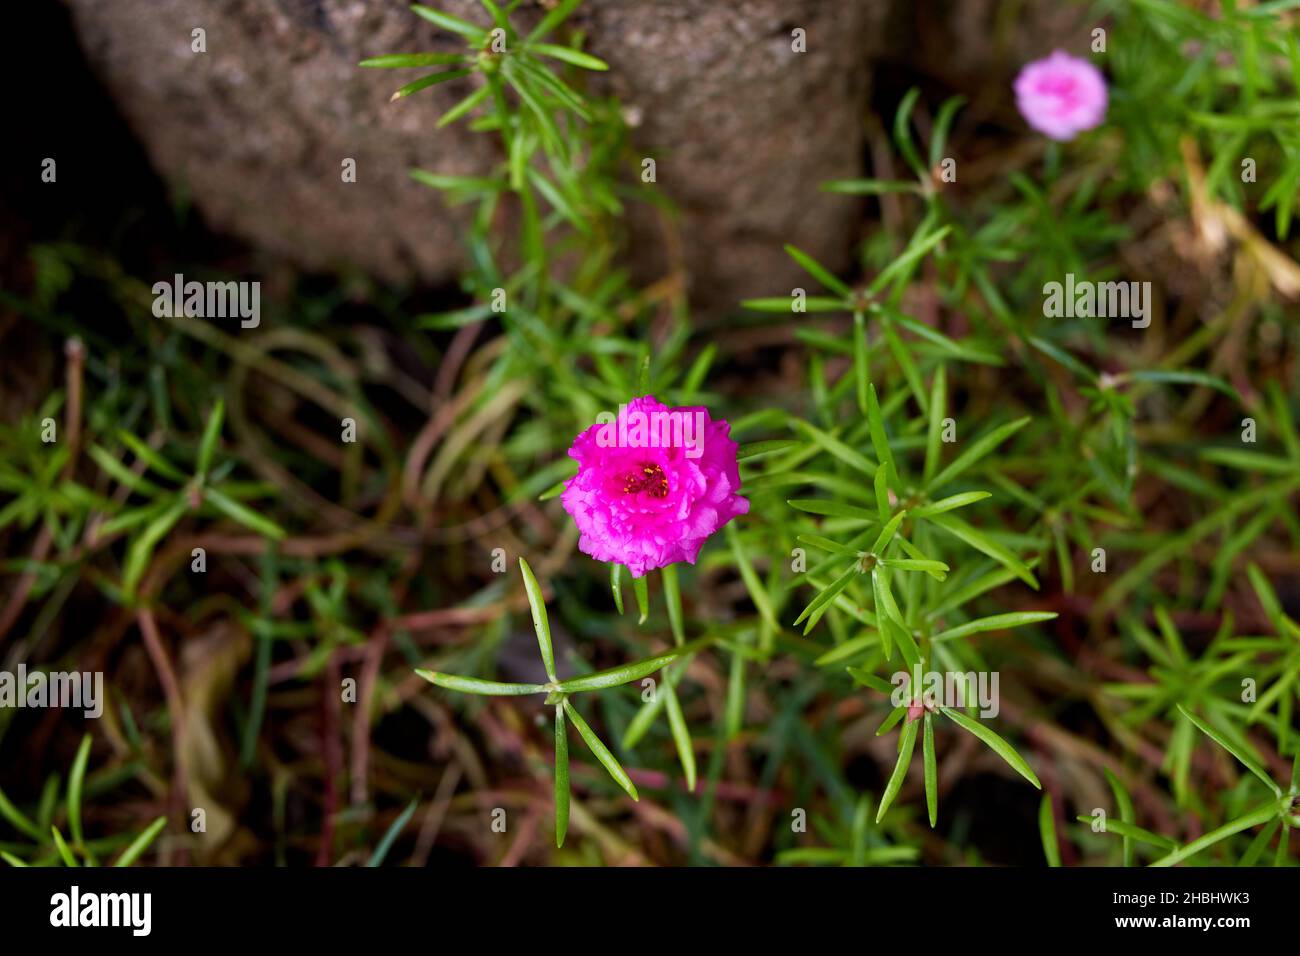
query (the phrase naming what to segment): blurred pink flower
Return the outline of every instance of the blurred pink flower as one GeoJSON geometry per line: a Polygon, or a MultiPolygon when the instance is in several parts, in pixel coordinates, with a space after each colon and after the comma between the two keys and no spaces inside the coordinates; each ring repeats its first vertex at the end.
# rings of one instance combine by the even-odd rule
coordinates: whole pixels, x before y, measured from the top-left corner
{"type": "Polygon", "coordinates": [[[625,565],[634,577],[675,562],[694,563],[704,541],[734,517],[748,513],[750,503],[740,495],[736,443],[729,436],[729,423],[710,419],[707,409],[696,407],[670,409],[651,396],[643,396],[621,407],[617,416],[607,413],[575,439],[568,454],[579,462],[579,473],[567,483],[561,501],[580,531],[579,549],[593,558],[625,565]]]}
{"type": "Polygon", "coordinates": [[[1104,76],[1093,64],[1058,50],[1046,58],[1028,63],[1023,67],[1014,84],[1018,108],[1030,126],[1055,140],[1066,141],[1083,131],[1097,127],[1104,119],[1108,103],[1108,92],[1104,76]]]}

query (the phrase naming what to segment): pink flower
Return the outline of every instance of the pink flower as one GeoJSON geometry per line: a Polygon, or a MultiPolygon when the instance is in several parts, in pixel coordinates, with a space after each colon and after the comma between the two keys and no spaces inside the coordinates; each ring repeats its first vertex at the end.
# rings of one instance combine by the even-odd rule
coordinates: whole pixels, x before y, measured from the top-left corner
{"type": "Polygon", "coordinates": [[[711,420],[707,410],[700,407],[668,408],[651,396],[643,396],[621,407],[617,416],[602,412],[595,424],[577,436],[568,454],[579,462],[579,472],[566,485],[561,501],[580,531],[579,549],[593,558],[626,565],[634,577],[678,561],[694,563],[704,541],[734,517],[748,513],[750,503],[738,494],[737,444],[729,437],[729,423],[711,420]]]}
{"type": "Polygon", "coordinates": [[[1018,108],[1030,126],[1055,140],[1062,141],[1070,140],[1078,133],[1099,126],[1105,117],[1108,101],[1107,87],[1102,73],[1091,63],[1057,50],[1050,57],[1025,64],[1014,83],[1018,108]]]}

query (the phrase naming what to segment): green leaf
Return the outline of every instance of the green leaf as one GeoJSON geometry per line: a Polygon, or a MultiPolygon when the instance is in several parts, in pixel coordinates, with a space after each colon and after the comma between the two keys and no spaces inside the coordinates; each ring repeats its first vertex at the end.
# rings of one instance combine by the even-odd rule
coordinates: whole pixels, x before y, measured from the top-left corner
{"type": "Polygon", "coordinates": [[[918,652],[910,631],[894,599],[885,569],[879,565],[871,570],[873,593],[885,653],[887,660],[891,655],[891,627],[892,638],[897,640],[904,658],[909,666],[915,664],[918,659],[918,652]]]}
{"type": "Polygon", "coordinates": [[[994,559],[1037,591],[1038,583],[1028,567],[1004,547],[988,538],[983,534],[964,522],[950,515],[931,515],[928,520],[970,546],[994,559]]]}
{"type": "Polygon", "coordinates": [[[742,548],[739,533],[735,522],[729,522],[724,528],[738,569],[755,606],[764,620],[773,631],[780,631],[780,626],[776,618],[771,600],[742,548]]]}
{"type": "Polygon", "coordinates": [[[489,97],[492,89],[487,85],[483,85],[469,94],[448,110],[440,117],[435,126],[440,129],[456,121],[471,111],[489,97]]]}
{"type": "Polygon", "coordinates": [[[956,494],[924,505],[914,507],[910,512],[913,518],[926,517],[957,509],[984,499],[991,497],[991,493],[984,491],[973,491],[956,494]]]}
{"type": "Polygon", "coordinates": [[[574,726],[578,731],[597,760],[602,764],[613,779],[635,800],[639,800],[639,796],[633,783],[612,753],[598,737],[572,705],[566,697],[563,702],[563,706],[574,726]]]}
{"type": "Polygon", "coordinates": [[[855,682],[886,695],[891,695],[894,689],[893,685],[881,678],[859,667],[849,666],[845,669],[853,678],[855,682]]]}
{"type": "MultiPolygon", "coordinates": [[[[797,300],[791,296],[778,296],[742,300],[741,305],[748,310],[769,313],[796,313],[795,305],[797,300]]],[[[804,313],[824,313],[849,311],[850,304],[838,298],[813,296],[805,297],[802,303],[804,313]]]]}
{"type": "Polygon", "coordinates": [[[610,584],[613,595],[616,608],[620,615],[624,614],[624,610],[621,587],[621,577],[623,566],[616,563],[612,563],[610,569],[610,584]]]}
{"type": "Polygon", "coordinates": [[[918,721],[908,721],[902,730],[900,751],[893,771],[885,789],[874,821],[879,824],[897,795],[905,778],[913,751],[919,723],[918,721]]]}
{"type": "Polygon", "coordinates": [[[410,169],[407,174],[413,179],[429,187],[443,191],[464,191],[482,193],[503,192],[507,187],[503,181],[482,177],[458,176],[432,173],[419,169],[410,169]]]}
{"type": "Polygon", "coordinates": [[[873,478],[878,466],[872,461],[829,434],[802,420],[794,419],[792,423],[796,429],[800,430],[825,450],[846,464],[873,478]]]}
{"type": "Polygon", "coordinates": [[[1096,372],[1086,366],[1063,349],[1046,340],[1030,335],[1027,340],[1030,345],[1052,358],[1081,378],[1095,385],[1099,379],[1096,372]]]}
{"type": "Polygon", "coordinates": [[[662,684],[659,692],[666,695],[665,703],[670,729],[684,774],[689,792],[694,792],[696,785],[696,764],[691,737],[675,690],[671,682],[665,679],[662,684]]]}
{"type": "Polygon", "coordinates": [[[159,816],[145,830],[141,832],[123,852],[113,864],[114,867],[130,867],[145,852],[165,827],[167,822],[166,816],[159,816]]]}
{"type": "Polygon", "coordinates": [[[834,180],[821,183],[819,188],[826,192],[850,195],[874,195],[908,193],[920,194],[921,190],[918,184],[914,182],[880,180],[876,179],[851,179],[847,180],[834,180]]]}
{"type": "Polygon", "coordinates": [[[97,445],[90,445],[86,451],[98,465],[121,485],[139,494],[150,496],[166,494],[163,488],[147,479],[138,476],[104,448],[97,445]]]}
{"type": "Polygon", "coordinates": [[[1297,464],[1289,459],[1250,451],[1228,448],[1210,448],[1201,451],[1200,456],[1203,460],[1233,468],[1267,474],[1294,474],[1297,469],[1297,464]]]}
{"type": "Polygon", "coordinates": [[[889,264],[874,277],[867,290],[869,294],[877,294],[886,287],[889,282],[903,273],[941,243],[952,230],[952,225],[947,225],[919,240],[914,237],[912,241],[904,252],[889,264]]]}
{"type": "Polygon", "coordinates": [[[146,570],[150,559],[157,544],[176,524],[188,509],[188,503],[182,499],[174,502],[167,510],[152,520],[128,548],[123,574],[123,589],[132,594],[146,570]]]}
{"type": "MultiPolygon", "coordinates": [[[[1122,820],[1108,819],[1104,822],[1104,832],[1113,833],[1122,837],[1125,841],[1134,840],[1168,850],[1178,847],[1177,842],[1122,820]]],[[[1090,824],[1095,823],[1094,818],[1086,815],[1079,815],[1076,819],[1080,822],[1090,824]]]]}
{"type": "Polygon", "coordinates": [[[953,339],[925,324],[885,306],[883,310],[896,323],[921,338],[936,346],[950,357],[963,361],[1000,367],[1005,365],[1005,361],[999,354],[979,348],[965,340],[959,341],[953,339]]]}
{"type": "Polygon", "coordinates": [[[1013,768],[1038,789],[1042,789],[1040,782],[1030,767],[1004,739],[990,729],[957,710],[941,706],[941,712],[985,743],[1013,768]]]}
{"type": "Polygon", "coordinates": [[[943,151],[948,139],[948,134],[953,122],[956,112],[967,102],[963,96],[953,96],[943,102],[940,107],[931,134],[929,158],[929,165],[932,171],[939,166],[943,158],[943,151]]]}
{"type": "Polygon", "coordinates": [[[501,8],[495,0],[480,0],[480,3],[492,18],[497,27],[505,31],[509,31],[510,27],[506,12],[501,8]]]}
{"type": "Polygon", "coordinates": [[[402,812],[391,824],[368,860],[366,866],[370,868],[380,867],[397,838],[406,826],[418,806],[419,797],[411,800],[402,812]]]}
{"type": "Polygon", "coordinates": [[[873,488],[875,496],[878,516],[882,523],[887,522],[891,514],[891,505],[889,499],[888,474],[889,468],[882,467],[877,470],[873,483],[873,488]]]}
{"type": "Polygon", "coordinates": [[[875,736],[881,736],[889,732],[906,714],[909,709],[905,706],[900,706],[893,709],[875,732],[875,736]]]}
{"type": "Polygon", "coordinates": [[[879,555],[883,553],[894,537],[899,527],[908,514],[905,509],[895,514],[882,529],[870,549],[871,553],[879,555]]]}
{"type": "Polygon", "coordinates": [[[80,865],[75,856],[67,844],[63,836],[57,827],[53,826],[51,830],[53,841],[60,857],[67,867],[79,867],[80,865]]]}
{"type": "Polygon", "coordinates": [[[480,43],[486,39],[488,32],[482,28],[459,18],[419,4],[411,6],[413,12],[428,21],[447,31],[459,34],[476,43],[480,43]]]}
{"type": "Polygon", "coordinates": [[[1182,704],[1178,704],[1177,708],[1181,714],[1203,733],[1228,752],[1252,773],[1268,785],[1271,790],[1279,797],[1282,793],[1282,789],[1252,757],[1221,734],[1185,708],[1182,704]]]}
{"type": "Polygon", "coordinates": [[[805,632],[806,634],[821,616],[817,612],[828,606],[860,573],[856,563],[831,584],[822,590],[805,608],[794,622],[796,627],[807,618],[810,622],[805,632]]]}
{"type": "Polygon", "coordinates": [[[669,564],[662,568],[661,573],[664,589],[665,600],[671,629],[675,644],[679,646],[684,643],[684,627],[678,568],[676,564],[669,564]]]}
{"type": "Polygon", "coordinates": [[[888,474],[897,475],[897,471],[886,433],[883,419],[874,384],[868,384],[867,397],[867,414],[871,439],[878,461],[888,469],[888,474]]]}
{"type": "Polygon", "coordinates": [[[505,683],[482,679],[465,677],[421,669],[416,669],[415,673],[433,684],[458,692],[485,695],[519,696],[548,692],[547,686],[538,684],[505,683]]]}
{"type": "Polygon", "coordinates": [[[554,683],[557,679],[549,622],[541,588],[526,560],[521,556],[519,561],[539,647],[540,652],[547,676],[554,683]]]}
{"type": "Polygon", "coordinates": [[[741,461],[792,449],[805,447],[804,443],[796,440],[788,439],[775,439],[748,443],[740,446],[737,451],[737,460],[741,461]]]}
{"type": "Polygon", "coordinates": [[[279,541],[286,537],[286,532],[281,527],[215,488],[204,488],[203,495],[204,500],[228,517],[264,537],[279,541]]]}
{"type": "Polygon", "coordinates": [[[788,499],[787,504],[799,511],[822,516],[848,518],[874,523],[879,521],[878,515],[874,512],[858,506],[845,504],[836,501],[824,499],[788,499]]]}
{"type": "Polygon", "coordinates": [[[472,69],[454,69],[427,75],[400,88],[390,96],[390,102],[409,96],[424,89],[446,82],[467,76],[474,72],[472,69]]]}
{"type": "Polygon", "coordinates": [[[1193,370],[1139,370],[1123,373],[1130,380],[1155,383],[1186,384],[1209,387],[1217,390],[1240,403],[1241,399],[1236,390],[1224,380],[1204,372],[1193,370]]]}
{"type": "Polygon", "coordinates": [[[929,822],[932,829],[937,825],[937,797],[938,793],[937,774],[937,767],[931,714],[927,711],[923,716],[923,744],[924,778],[925,791],[929,822]]]}
{"type": "MultiPolygon", "coordinates": [[[[1135,812],[1132,798],[1123,784],[1115,774],[1108,768],[1103,768],[1103,772],[1115,798],[1121,822],[1125,825],[1131,825],[1135,819],[1135,812]]],[[[1124,867],[1133,866],[1134,856],[1131,835],[1121,834],[1123,838],[1122,849],[1122,860],[1124,867]]],[[[1174,841],[1169,841],[1171,847],[1175,845],[1174,841]]]]}
{"type": "Polygon", "coordinates": [[[807,534],[796,536],[796,540],[800,542],[831,553],[855,558],[859,555],[856,550],[832,540],[818,535],[807,534]]]}
{"type": "Polygon", "coordinates": [[[189,479],[185,474],[153,448],[130,432],[120,428],[117,433],[120,440],[142,461],[155,471],[162,475],[175,481],[183,482],[189,479]]]}
{"type": "Polygon", "coordinates": [[[980,632],[1002,630],[1054,619],[1059,616],[1057,612],[1011,612],[980,618],[941,632],[931,638],[931,643],[938,643],[980,632]]]}
{"type": "Polygon", "coordinates": [[[570,811],[570,792],[569,759],[564,707],[562,703],[555,707],[555,766],[554,789],[556,846],[562,847],[567,833],[570,811]]]}
{"type": "Polygon", "coordinates": [[[678,656],[677,651],[644,659],[587,675],[557,682],[556,689],[564,693],[570,693],[602,689],[622,685],[642,678],[658,670],[678,656]]]}
{"type": "Polygon", "coordinates": [[[85,734],[76,754],[69,774],[67,800],[68,823],[74,844],[80,848],[84,848],[84,838],[82,828],[82,796],[85,777],[92,741],[91,735],[85,734]]]}
{"type": "Polygon", "coordinates": [[[928,422],[926,452],[923,475],[925,486],[929,485],[939,462],[942,445],[941,439],[947,403],[946,392],[946,375],[945,366],[940,364],[935,373],[931,388],[930,405],[928,413],[928,422]]]}
{"type": "Polygon", "coordinates": [[[200,442],[196,462],[196,475],[201,481],[205,478],[212,464],[224,417],[224,403],[223,399],[218,399],[208,417],[200,442]]]}
{"type": "Polygon", "coordinates": [[[977,439],[971,446],[937,475],[926,487],[932,488],[942,487],[952,481],[979,461],[1005,440],[1029,423],[1031,417],[1027,416],[1015,421],[1001,425],[977,439]]]}
{"type": "Polygon", "coordinates": [[[566,20],[581,0],[563,0],[560,4],[547,13],[528,36],[526,41],[530,44],[549,33],[566,20]]]}
{"type": "Polygon", "coordinates": [[[644,574],[639,577],[633,577],[632,582],[639,613],[638,624],[644,624],[648,618],[649,612],[648,577],[644,574]]]}
{"type": "MultiPolygon", "coordinates": [[[[868,395],[870,387],[870,367],[865,319],[861,311],[855,311],[853,317],[853,350],[856,394],[860,411],[864,413],[868,411],[868,395]]],[[[877,407],[877,417],[879,412],[877,407]]]]}
{"type": "Polygon", "coordinates": [[[392,54],[369,58],[360,62],[358,66],[368,68],[406,68],[423,67],[464,62],[466,58],[463,54],[437,53],[417,53],[413,54],[392,54]]]}
{"type": "Polygon", "coordinates": [[[610,68],[603,60],[581,51],[566,47],[545,43],[533,43],[528,46],[529,51],[548,56],[585,69],[597,71],[606,71],[610,68]]]}
{"type": "Polygon", "coordinates": [[[1279,634],[1284,634],[1287,617],[1274,589],[1257,564],[1252,561],[1247,564],[1247,575],[1255,594],[1269,621],[1279,634]]]}
{"type": "Polygon", "coordinates": [[[14,828],[24,833],[28,836],[38,841],[43,840],[42,831],[12,803],[2,789],[0,789],[0,816],[7,820],[14,828]]]}
{"type": "Polygon", "coordinates": [[[928,397],[918,369],[909,350],[898,334],[893,321],[886,313],[882,312],[880,325],[888,347],[895,360],[902,371],[909,388],[922,412],[928,415],[928,397]]]}
{"type": "Polygon", "coordinates": [[[854,297],[851,288],[812,257],[795,246],[787,244],[785,250],[801,267],[820,282],[827,288],[848,299],[854,297]]]}
{"type": "Polygon", "coordinates": [[[917,87],[911,87],[903,96],[896,111],[892,129],[894,141],[908,164],[919,177],[924,179],[927,172],[915,148],[909,126],[909,121],[920,92],[917,87]]]}
{"type": "Polygon", "coordinates": [[[891,569],[907,571],[915,571],[927,573],[937,576],[938,580],[943,580],[950,568],[942,562],[926,559],[879,559],[880,564],[891,569]]]}
{"type": "Polygon", "coordinates": [[[1044,791],[1040,804],[1038,818],[1040,836],[1048,866],[1056,869],[1061,866],[1060,852],[1054,817],[1051,795],[1044,791]]]}
{"type": "Polygon", "coordinates": [[[1221,826],[1151,864],[1154,867],[1169,867],[1198,853],[1212,845],[1236,833],[1249,829],[1273,819],[1279,815],[1279,809],[1275,803],[1269,803],[1239,818],[1221,826]]]}

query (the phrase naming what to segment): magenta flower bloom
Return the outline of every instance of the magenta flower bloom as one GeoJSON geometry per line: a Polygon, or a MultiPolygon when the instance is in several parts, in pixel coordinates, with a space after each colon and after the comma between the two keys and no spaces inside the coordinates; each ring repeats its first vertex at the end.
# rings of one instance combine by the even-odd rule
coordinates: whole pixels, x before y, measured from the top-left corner
{"type": "Polygon", "coordinates": [[[1057,50],[1048,57],[1025,64],[1015,81],[1014,88],[1020,112],[1031,127],[1058,141],[1070,140],[1079,133],[1100,125],[1105,116],[1108,103],[1108,91],[1103,75],[1092,63],[1057,50]]]}
{"type": "Polygon", "coordinates": [[[579,549],[593,558],[625,565],[635,577],[676,562],[694,563],[704,542],[734,517],[748,513],[749,501],[740,495],[736,442],[730,438],[727,421],[713,421],[703,407],[669,408],[648,395],[621,406],[617,415],[605,411],[597,416],[597,423],[578,435],[568,453],[580,464],[578,474],[567,483],[561,501],[580,531],[579,549]]]}

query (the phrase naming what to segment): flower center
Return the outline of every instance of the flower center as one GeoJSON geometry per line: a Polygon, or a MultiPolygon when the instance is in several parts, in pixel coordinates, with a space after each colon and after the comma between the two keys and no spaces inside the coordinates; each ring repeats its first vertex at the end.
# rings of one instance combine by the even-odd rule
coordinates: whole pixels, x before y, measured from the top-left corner
{"type": "Polygon", "coordinates": [[[643,492],[655,498],[663,498],[667,496],[669,488],[668,479],[660,465],[652,463],[642,463],[639,468],[628,473],[626,477],[623,490],[628,494],[643,492]]]}

